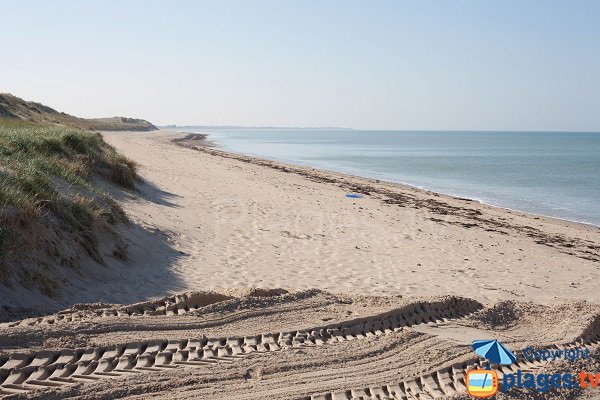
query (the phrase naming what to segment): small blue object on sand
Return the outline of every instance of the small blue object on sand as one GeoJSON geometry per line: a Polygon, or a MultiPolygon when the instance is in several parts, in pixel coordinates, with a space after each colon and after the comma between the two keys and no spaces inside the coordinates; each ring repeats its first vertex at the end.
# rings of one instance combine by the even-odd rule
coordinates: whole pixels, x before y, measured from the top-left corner
{"type": "Polygon", "coordinates": [[[346,194],[345,196],[349,198],[362,198],[363,196],[359,194],[349,193],[351,194],[346,194]]]}

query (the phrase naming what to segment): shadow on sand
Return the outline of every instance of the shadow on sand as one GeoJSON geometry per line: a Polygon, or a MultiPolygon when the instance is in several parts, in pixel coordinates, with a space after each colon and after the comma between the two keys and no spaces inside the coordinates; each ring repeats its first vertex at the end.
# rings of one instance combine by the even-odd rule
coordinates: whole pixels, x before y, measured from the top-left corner
{"type": "MultiPolygon", "coordinates": [[[[98,252],[102,259],[102,264],[90,256],[84,247],[75,241],[65,244],[65,254],[72,257],[74,266],[67,266],[61,263],[64,254],[59,254],[55,257],[50,253],[40,254],[42,264],[51,266],[52,278],[62,284],[57,289],[57,294],[51,297],[34,288],[28,288],[19,284],[13,286],[0,284],[0,322],[34,316],[43,315],[67,308],[74,304],[99,302],[128,304],[165,296],[185,289],[181,277],[173,273],[173,265],[177,264],[179,259],[187,255],[171,246],[171,233],[141,222],[130,221],[105,228],[100,228],[94,233],[98,252]]],[[[150,182],[138,182],[135,191],[127,191],[105,182],[101,183],[102,188],[116,201],[146,200],[162,206],[180,207],[173,202],[178,196],[160,189],[150,182]]],[[[69,230],[53,233],[59,237],[69,237],[69,230]]]]}
{"type": "Polygon", "coordinates": [[[160,205],[168,207],[179,208],[179,205],[173,202],[181,196],[163,190],[159,188],[153,183],[145,179],[140,179],[135,186],[135,190],[131,191],[116,189],[113,185],[107,184],[104,182],[99,182],[99,185],[116,200],[121,201],[136,199],[141,199],[160,205]]]}
{"type": "Polygon", "coordinates": [[[171,207],[179,208],[180,206],[170,201],[180,198],[181,196],[165,191],[159,188],[154,184],[146,180],[142,180],[135,186],[138,192],[138,196],[145,200],[152,202],[156,204],[171,207]]]}

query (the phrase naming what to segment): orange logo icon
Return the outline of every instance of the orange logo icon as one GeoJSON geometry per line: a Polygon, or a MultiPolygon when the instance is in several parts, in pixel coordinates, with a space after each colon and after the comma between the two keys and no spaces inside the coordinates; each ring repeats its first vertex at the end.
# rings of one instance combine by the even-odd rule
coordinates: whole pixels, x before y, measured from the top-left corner
{"type": "Polygon", "coordinates": [[[469,395],[479,398],[488,398],[495,395],[498,390],[498,377],[496,371],[490,370],[471,370],[467,372],[465,380],[466,385],[469,395]]]}

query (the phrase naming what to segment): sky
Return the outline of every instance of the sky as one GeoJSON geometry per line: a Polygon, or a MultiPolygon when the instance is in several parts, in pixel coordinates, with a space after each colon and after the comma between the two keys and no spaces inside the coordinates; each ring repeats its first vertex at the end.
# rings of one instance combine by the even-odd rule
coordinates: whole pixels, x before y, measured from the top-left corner
{"type": "Polygon", "coordinates": [[[160,125],[333,126],[366,129],[465,130],[529,130],[600,131],[600,1],[507,0],[401,1],[301,0],[253,1],[52,0],[0,0],[0,90],[82,117],[123,116],[143,118],[160,125]]]}

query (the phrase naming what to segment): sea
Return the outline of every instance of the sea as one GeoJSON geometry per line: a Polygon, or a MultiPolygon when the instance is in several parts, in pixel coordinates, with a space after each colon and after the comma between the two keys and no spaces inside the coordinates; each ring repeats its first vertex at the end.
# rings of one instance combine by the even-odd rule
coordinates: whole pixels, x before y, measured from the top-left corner
{"type": "Polygon", "coordinates": [[[361,176],[405,184],[433,191],[476,200],[495,206],[600,226],[600,133],[586,132],[445,131],[392,131],[312,128],[307,129],[251,128],[196,128],[181,130],[208,134],[208,139],[224,150],[276,160],[361,176]]]}

